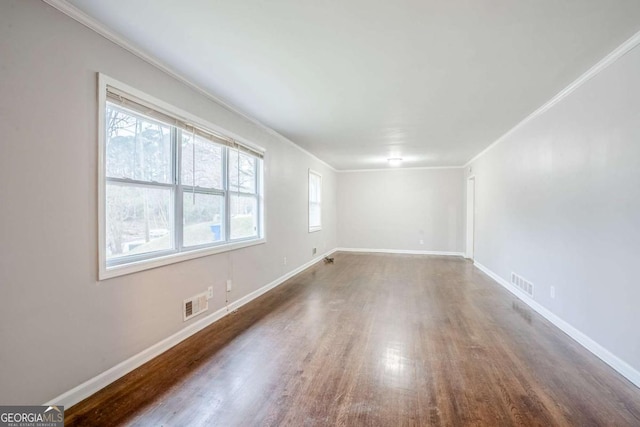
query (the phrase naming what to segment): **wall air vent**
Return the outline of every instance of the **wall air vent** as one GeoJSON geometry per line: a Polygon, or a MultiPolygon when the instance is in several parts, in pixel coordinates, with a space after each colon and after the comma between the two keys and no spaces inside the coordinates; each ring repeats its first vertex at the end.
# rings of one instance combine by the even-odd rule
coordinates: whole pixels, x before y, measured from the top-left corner
{"type": "Polygon", "coordinates": [[[204,292],[183,301],[183,316],[184,322],[195,316],[207,310],[208,310],[208,305],[207,292],[204,292]]]}
{"type": "Polygon", "coordinates": [[[534,285],[530,282],[517,274],[511,272],[511,284],[523,292],[533,298],[534,292],[534,285]]]}

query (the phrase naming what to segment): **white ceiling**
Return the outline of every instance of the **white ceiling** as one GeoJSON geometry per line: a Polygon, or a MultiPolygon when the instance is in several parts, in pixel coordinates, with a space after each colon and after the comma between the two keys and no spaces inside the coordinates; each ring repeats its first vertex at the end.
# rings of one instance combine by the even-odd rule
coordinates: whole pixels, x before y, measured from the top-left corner
{"type": "Polygon", "coordinates": [[[582,73],[640,29],[640,0],[343,0],[317,1],[305,0],[72,0],[68,1],[198,85],[294,141],[338,169],[363,169],[387,167],[387,157],[403,157],[403,167],[462,165],[577,78],[582,73]]]}

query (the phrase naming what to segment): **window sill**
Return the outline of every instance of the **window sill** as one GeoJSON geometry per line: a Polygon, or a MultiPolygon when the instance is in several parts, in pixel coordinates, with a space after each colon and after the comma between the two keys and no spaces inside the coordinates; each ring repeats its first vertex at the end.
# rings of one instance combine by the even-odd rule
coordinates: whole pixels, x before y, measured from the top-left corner
{"type": "Polygon", "coordinates": [[[266,243],[266,237],[261,239],[237,242],[224,245],[200,249],[172,254],[148,260],[144,260],[110,267],[101,266],[99,273],[99,279],[100,281],[137,272],[198,258],[235,250],[243,248],[266,243]]]}
{"type": "Polygon", "coordinates": [[[321,225],[320,227],[310,227],[309,229],[309,233],[318,232],[316,231],[321,231],[322,229],[321,225]]]}

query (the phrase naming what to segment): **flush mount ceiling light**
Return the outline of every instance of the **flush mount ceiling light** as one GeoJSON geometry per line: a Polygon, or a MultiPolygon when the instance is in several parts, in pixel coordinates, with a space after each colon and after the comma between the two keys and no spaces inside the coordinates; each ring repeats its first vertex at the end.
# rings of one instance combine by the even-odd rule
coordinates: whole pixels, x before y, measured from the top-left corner
{"type": "Polygon", "coordinates": [[[395,157],[393,158],[389,158],[387,159],[390,166],[400,166],[402,162],[403,159],[399,157],[395,157]]]}

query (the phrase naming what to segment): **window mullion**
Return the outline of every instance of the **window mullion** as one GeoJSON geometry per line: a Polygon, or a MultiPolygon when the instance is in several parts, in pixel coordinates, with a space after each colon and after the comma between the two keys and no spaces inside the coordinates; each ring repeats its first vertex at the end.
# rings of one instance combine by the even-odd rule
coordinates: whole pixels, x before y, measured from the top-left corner
{"type": "Polygon", "coordinates": [[[230,241],[230,236],[231,222],[230,215],[231,211],[230,207],[229,174],[229,147],[224,146],[223,149],[223,154],[222,158],[223,162],[223,186],[225,191],[224,194],[224,203],[225,213],[224,217],[225,227],[225,240],[226,242],[230,241]]]}
{"type": "Polygon", "coordinates": [[[118,178],[108,177],[104,179],[108,183],[122,185],[127,185],[143,187],[162,188],[172,188],[173,186],[172,184],[164,183],[153,181],[148,181],[136,180],[125,178],[118,178]]]}
{"type": "Polygon", "coordinates": [[[256,158],[254,159],[255,181],[256,207],[257,211],[256,213],[257,217],[256,229],[258,238],[262,236],[262,220],[261,203],[260,199],[258,195],[260,192],[260,180],[259,178],[261,174],[261,162],[256,158]]]}
{"type": "Polygon", "coordinates": [[[183,192],[188,194],[189,193],[204,194],[213,195],[224,196],[225,192],[224,190],[216,189],[217,188],[201,187],[197,186],[193,187],[189,185],[182,185],[181,187],[183,192]]]}
{"type": "Polygon", "coordinates": [[[174,170],[174,197],[174,213],[175,217],[174,224],[175,229],[174,233],[175,241],[175,246],[178,251],[183,251],[183,191],[181,179],[182,177],[182,130],[174,127],[172,134],[174,138],[174,144],[175,154],[173,157],[175,163],[174,170]]]}
{"type": "MultiPolygon", "coordinates": [[[[243,196],[247,196],[247,197],[251,196],[255,196],[259,193],[255,192],[251,193],[252,192],[234,191],[229,191],[237,195],[243,196]]],[[[197,188],[196,189],[197,191],[197,188]]]]}

